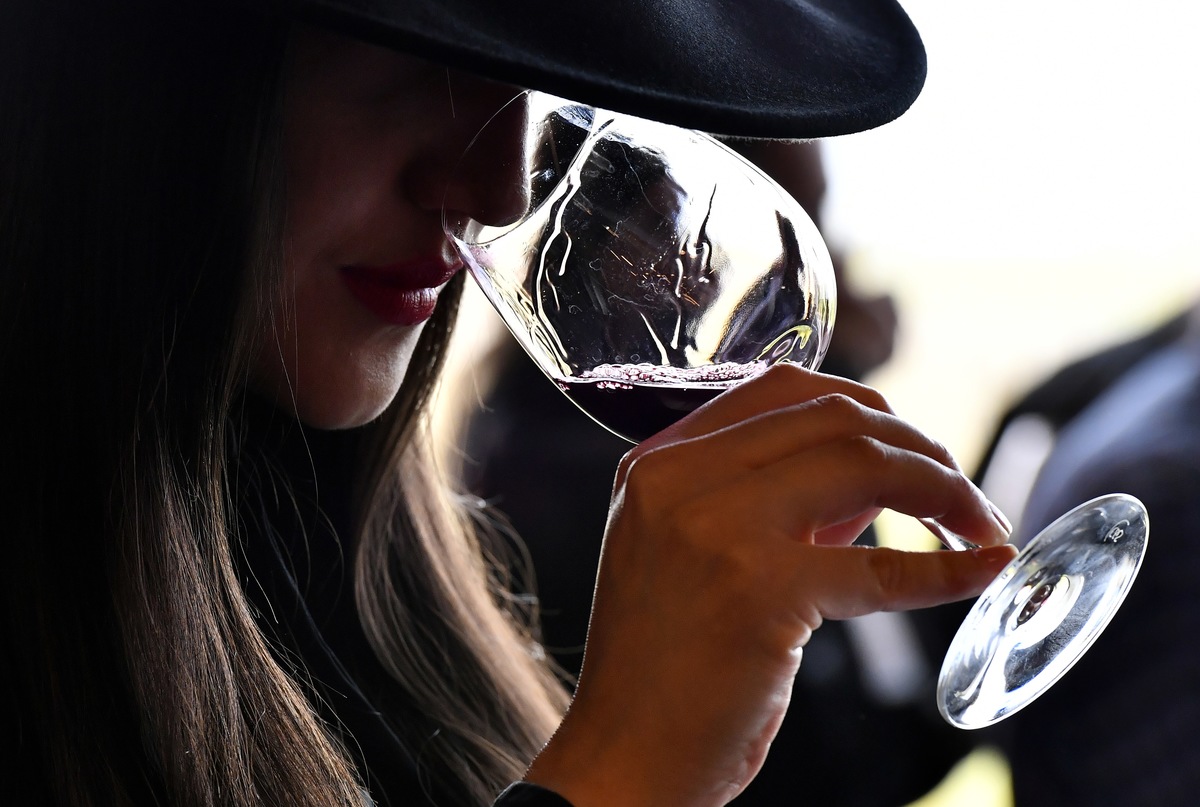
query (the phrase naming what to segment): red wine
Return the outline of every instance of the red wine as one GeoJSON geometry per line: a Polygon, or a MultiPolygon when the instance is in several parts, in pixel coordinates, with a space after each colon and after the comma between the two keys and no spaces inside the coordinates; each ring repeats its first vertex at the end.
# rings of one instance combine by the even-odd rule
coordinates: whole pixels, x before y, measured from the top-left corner
{"type": "Polygon", "coordinates": [[[621,437],[636,443],[660,431],[737,383],[762,372],[762,365],[725,364],[687,370],[640,365],[606,365],[577,377],[557,380],[559,387],[577,406],[596,421],[621,437]]]}

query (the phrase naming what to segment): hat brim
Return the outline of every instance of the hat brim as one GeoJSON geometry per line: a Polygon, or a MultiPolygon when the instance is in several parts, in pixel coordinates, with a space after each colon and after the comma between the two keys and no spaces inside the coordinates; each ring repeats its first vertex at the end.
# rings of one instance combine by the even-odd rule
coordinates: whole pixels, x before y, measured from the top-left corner
{"type": "Polygon", "coordinates": [[[804,139],[846,134],[879,126],[901,115],[919,95],[926,73],[925,50],[913,25],[901,7],[888,0],[461,0],[295,0],[294,15],[305,21],[479,74],[589,104],[724,135],[804,139]]]}

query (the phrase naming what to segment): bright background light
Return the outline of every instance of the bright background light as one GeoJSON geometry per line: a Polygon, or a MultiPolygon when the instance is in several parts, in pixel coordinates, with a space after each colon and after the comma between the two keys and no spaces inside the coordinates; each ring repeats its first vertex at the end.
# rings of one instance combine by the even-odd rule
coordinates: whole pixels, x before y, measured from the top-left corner
{"type": "Polygon", "coordinates": [[[1200,290],[1200,129],[1196,107],[1200,97],[1200,57],[1193,41],[1200,30],[1200,7],[1184,0],[1148,0],[1139,4],[1018,0],[999,4],[914,0],[904,4],[921,31],[929,54],[929,76],[925,90],[906,116],[879,129],[825,142],[830,188],[824,216],[830,240],[850,249],[852,278],[871,290],[893,292],[900,306],[901,330],[896,356],[870,380],[888,394],[895,408],[949,446],[967,468],[978,461],[996,417],[1020,392],[1069,359],[1147,328],[1179,310],[1200,290]]]}

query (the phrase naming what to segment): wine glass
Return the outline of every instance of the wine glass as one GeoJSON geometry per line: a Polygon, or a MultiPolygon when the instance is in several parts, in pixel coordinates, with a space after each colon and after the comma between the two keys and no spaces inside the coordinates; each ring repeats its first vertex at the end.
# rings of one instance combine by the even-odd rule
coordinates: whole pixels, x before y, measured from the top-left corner
{"type": "MultiPolygon", "coordinates": [[[[530,199],[522,216],[503,227],[446,217],[446,231],[475,280],[521,346],[555,385],[595,421],[633,443],[645,439],[730,387],[784,360],[816,370],[828,349],[837,305],[832,263],[819,231],[799,204],[756,166],[705,134],[577,104],[531,92],[501,116],[506,124],[482,131],[472,147],[479,154],[519,153],[530,199]],[[522,148],[504,150],[516,115],[522,148]]],[[[1115,494],[1080,505],[1035,538],[980,596],[950,646],[937,683],[939,710],[950,724],[969,729],[989,725],[1025,706],[1061,677],[1102,631],[1132,584],[1145,549],[1149,523],[1143,506],[1129,495],[1115,494]]],[[[975,546],[930,520],[922,521],[948,548],[962,550],[975,546]]]]}
{"type": "Polygon", "coordinates": [[[814,224],[792,198],[743,158],[702,134],[531,94],[526,151],[531,199],[526,216],[507,227],[489,227],[470,220],[452,228],[451,237],[475,279],[521,345],[565,394],[600,424],[634,443],[646,438],[729,387],[784,359],[815,369],[827,350],[835,312],[835,287],[831,260],[814,224]]]}

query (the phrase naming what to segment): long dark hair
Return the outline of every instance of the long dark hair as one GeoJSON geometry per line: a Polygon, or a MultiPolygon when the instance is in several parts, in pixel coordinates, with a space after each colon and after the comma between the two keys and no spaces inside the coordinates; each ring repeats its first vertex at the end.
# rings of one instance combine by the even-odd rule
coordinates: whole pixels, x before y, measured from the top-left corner
{"type": "MultiPolygon", "coordinates": [[[[67,804],[360,804],[357,775],[291,679],[277,665],[249,613],[230,560],[234,524],[225,436],[256,345],[246,324],[261,316],[279,267],[282,221],[281,106],[289,27],[272,13],[238,11],[234,0],[187,3],[6,0],[0,7],[0,460],[5,561],[0,572],[5,711],[16,723],[4,730],[6,784],[67,804]]],[[[428,329],[401,397],[378,425],[362,479],[359,601],[370,638],[420,710],[443,715],[457,738],[441,763],[481,799],[529,758],[552,727],[563,698],[521,627],[502,607],[501,580],[483,563],[433,465],[420,417],[452,312],[449,305],[428,329]],[[410,647],[405,606],[424,597],[454,603],[434,633],[445,648],[410,647]],[[404,680],[422,660],[437,656],[463,663],[462,686],[431,693],[404,680]],[[462,689],[482,682],[482,705],[462,705],[462,689]],[[494,713],[507,716],[490,735],[471,730],[494,713]]]]}

